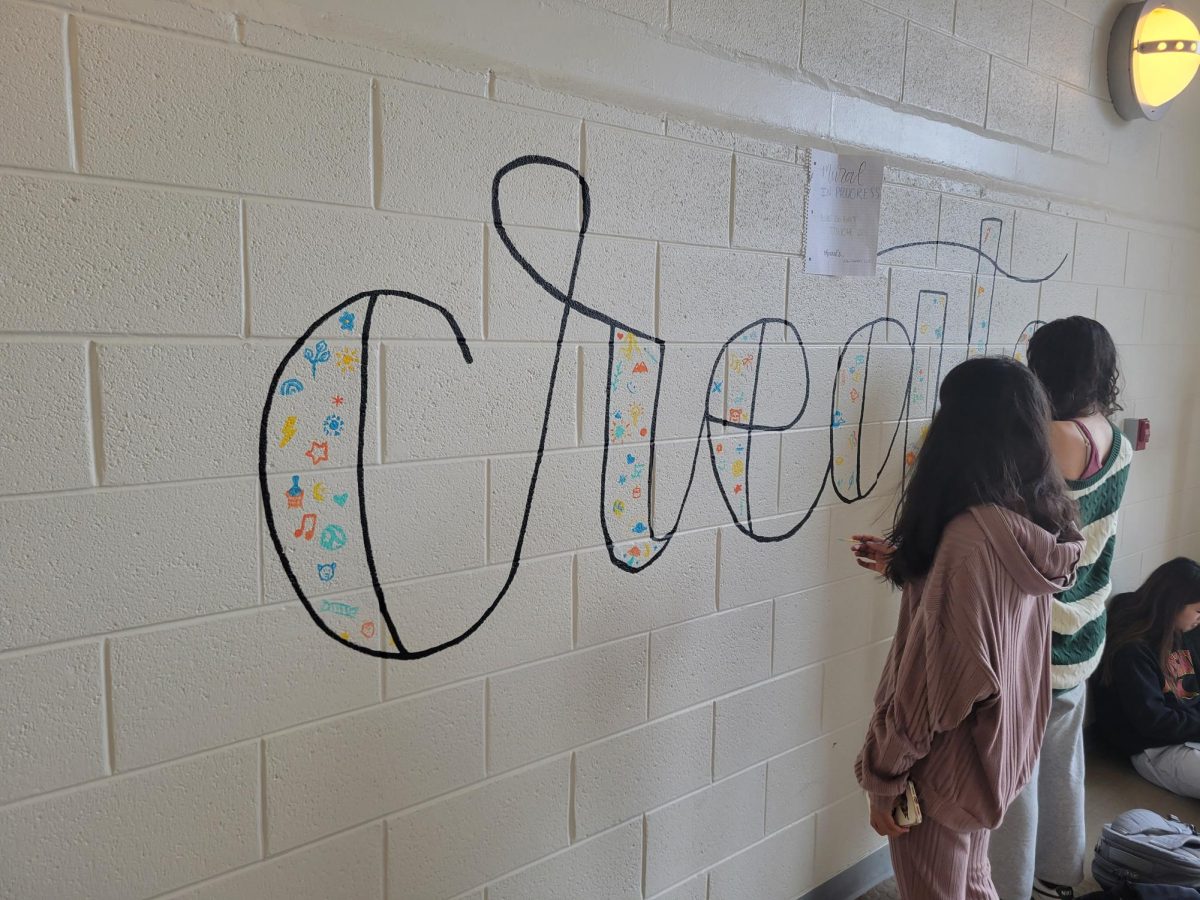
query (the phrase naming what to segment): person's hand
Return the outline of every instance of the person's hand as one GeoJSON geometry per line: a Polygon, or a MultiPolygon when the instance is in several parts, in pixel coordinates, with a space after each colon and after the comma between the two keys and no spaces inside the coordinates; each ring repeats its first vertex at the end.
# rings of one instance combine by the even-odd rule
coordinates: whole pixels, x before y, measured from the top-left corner
{"type": "Polygon", "coordinates": [[[859,534],[851,536],[853,543],[851,549],[859,566],[881,575],[886,573],[887,564],[894,550],[893,545],[884,538],[872,535],[859,534]]]}
{"type": "Polygon", "coordinates": [[[885,797],[878,795],[868,795],[870,803],[870,823],[873,829],[877,834],[889,838],[897,837],[907,833],[909,829],[898,825],[893,817],[893,810],[899,797],[885,797]]]}

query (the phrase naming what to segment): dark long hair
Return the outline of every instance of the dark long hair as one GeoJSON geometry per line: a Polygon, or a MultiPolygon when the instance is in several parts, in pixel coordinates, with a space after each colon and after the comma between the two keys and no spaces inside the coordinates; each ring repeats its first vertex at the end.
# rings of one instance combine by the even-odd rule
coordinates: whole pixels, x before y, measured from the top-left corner
{"type": "Polygon", "coordinates": [[[1095,320],[1079,315],[1053,321],[1037,329],[1029,341],[1028,356],[1029,366],[1041,381],[1049,396],[1055,420],[1066,420],[1097,413],[1110,417],[1123,408],[1118,403],[1120,377],[1117,350],[1107,329],[1095,320]]]}
{"type": "Polygon", "coordinates": [[[898,586],[924,576],[931,567],[942,533],[951,520],[972,506],[993,504],[1013,510],[1053,533],[1059,533],[1076,519],[1076,506],[1066,495],[1066,486],[1052,458],[1049,441],[1050,405],[1042,386],[1027,367],[1007,358],[981,357],[966,361],[947,373],[940,390],[940,407],[935,415],[902,496],[889,539],[895,547],[885,575],[898,586]]]}
{"type": "Polygon", "coordinates": [[[1107,641],[1100,668],[1102,683],[1112,683],[1113,669],[1112,660],[1121,649],[1135,643],[1147,643],[1156,652],[1164,678],[1170,687],[1174,677],[1168,665],[1168,660],[1180,637],[1174,623],[1179,611],[1190,604],[1200,602],[1200,564],[1188,558],[1178,557],[1159,566],[1136,591],[1120,595],[1111,601],[1108,612],[1107,641]]]}

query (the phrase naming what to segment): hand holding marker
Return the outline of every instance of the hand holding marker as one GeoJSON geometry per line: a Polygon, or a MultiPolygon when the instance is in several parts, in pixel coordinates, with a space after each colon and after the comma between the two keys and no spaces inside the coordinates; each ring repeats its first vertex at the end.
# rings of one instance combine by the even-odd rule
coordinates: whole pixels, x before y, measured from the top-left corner
{"type": "Polygon", "coordinates": [[[887,563],[894,549],[890,542],[883,538],[873,535],[855,534],[849,541],[852,545],[851,550],[859,566],[868,569],[881,575],[885,574],[887,563]]]}

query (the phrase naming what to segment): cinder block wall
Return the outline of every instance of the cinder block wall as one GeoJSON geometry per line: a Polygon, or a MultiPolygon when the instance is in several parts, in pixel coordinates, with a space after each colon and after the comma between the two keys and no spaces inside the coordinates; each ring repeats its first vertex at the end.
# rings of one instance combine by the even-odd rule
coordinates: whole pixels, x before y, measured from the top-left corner
{"type": "MultiPolygon", "coordinates": [[[[877,849],[850,769],[894,623],[896,597],[854,569],[843,536],[886,527],[906,453],[931,411],[938,369],[966,356],[970,297],[994,291],[989,350],[1011,353],[1026,322],[1077,313],[1099,317],[1121,344],[1127,413],[1153,419],[1152,449],[1137,456],[1124,511],[1116,581],[1127,589],[1168,556],[1200,553],[1200,475],[1195,390],[1200,243],[1194,158],[1199,88],[1161,124],[1121,125],[1106,100],[1102,62],[1114,2],[775,0],[415,2],[385,9],[356,1],[323,18],[319,4],[0,0],[0,625],[0,895],[4,900],[598,898],[791,900],[877,849]],[[458,636],[489,606],[511,569],[536,456],[563,308],[519,268],[492,224],[491,178],[504,163],[531,152],[578,167],[590,185],[591,214],[573,297],[625,326],[666,340],[656,414],[653,521],[660,537],[679,516],[679,529],[653,565],[633,575],[609,561],[599,504],[629,488],[604,474],[610,358],[632,350],[621,331],[575,313],[564,330],[541,466],[515,580],[493,615],[468,640],[423,660],[382,659],[355,652],[321,631],[295,597],[269,535],[258,484],[260,422],[276,368],[310,324],[356,292],[413,291],[452,313],[475,360],[467,366],[443,315],[405,300],[380,299],[369,337],[332,321],[301,347],[331,360],[299,364],[305,391],[272,402],[297,404],[295,456],[284,457],[278,420],[268,419],[268,497],[279,507],[296,472],[304,504],[274,517],[286,556],[307,573],[333,559],[339,572],[311,602],[331,631],[384,653],[395,651],[364,576],[361,530],[326,538],[326,523],[358,520],[355,442],[359,425],[377,576],[405,646],[421,649],[458,636]],[[1006,271],[1047,281],[1018,284],[953,246],[926,244],[884,256],[873,280],[806,275],[801,254],[806,148],[863,148],[887,157],[880,246],[937,241],[986,244],[1006,271]],[[943,336],[915,328],[913,390],[905,334],[887,322],[871,333],[874,402],[848,430],[862,447],[861,502],[845,503],[824,479],[830,456],[829,400],[841,350],[858,327],[880,316],[913,322],[920,291],[945,291],[950,309],[943,336]],[[706,409],[729,418],[744,365],[763,370],[754,415],[760,425],[800,420],[784,431],[754,432],[753,530],[761,537],[804,525],[790,540],[761,544],[732,524],[708,454],[746,432],[717,424],[692,463],[706,409]],[[760,317],[788,318],[803,339],[808,370],[780,328],[724,351],[729,338],[760,317]],[[316,513],[316,541],[293,533],[307,512],[316,513]],[[906,411],[909,437],[886,452],[906,411]]],[[[552,284],[569,283],[582,206],[568,173],[521,170],[500,196],[511,239],[552,284]]],[[[648,458],[646,437],[630,436],[619,450],[648,458]]]]}

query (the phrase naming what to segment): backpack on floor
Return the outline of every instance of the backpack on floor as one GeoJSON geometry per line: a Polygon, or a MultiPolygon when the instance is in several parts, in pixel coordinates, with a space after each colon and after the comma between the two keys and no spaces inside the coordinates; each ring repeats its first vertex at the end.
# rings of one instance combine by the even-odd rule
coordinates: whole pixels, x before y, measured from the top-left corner
{"type": "Polygon", "coordinates": [[[1105,890],[1114,891],[1127,884],[1168,885],[1200,887],[1200,837],[1193,826],[1182,823],[1174,816],[1167,818],[1148,810],[1137,809],[1124,812],[1104,827],[1096,848],[1092,868],[1094,878],[1105,890]]]}

